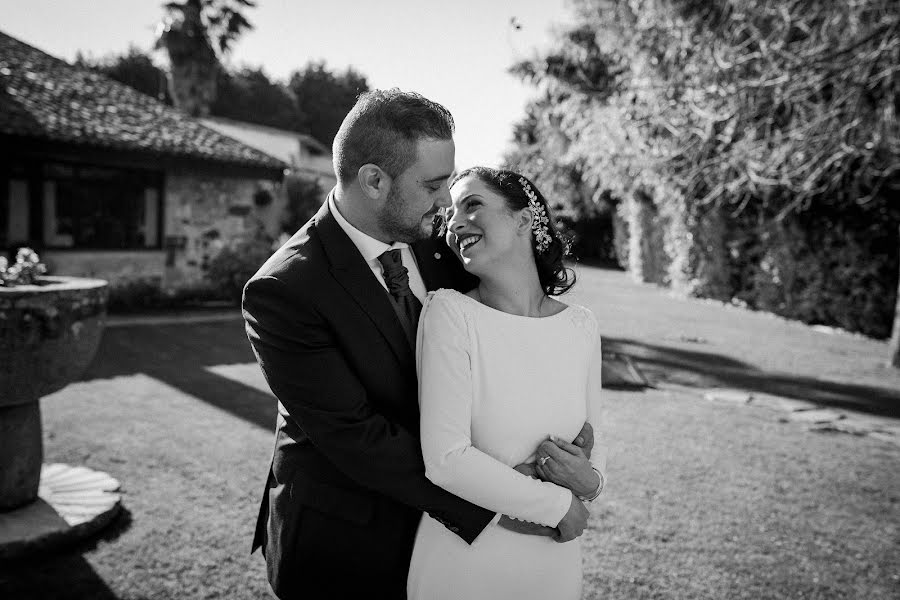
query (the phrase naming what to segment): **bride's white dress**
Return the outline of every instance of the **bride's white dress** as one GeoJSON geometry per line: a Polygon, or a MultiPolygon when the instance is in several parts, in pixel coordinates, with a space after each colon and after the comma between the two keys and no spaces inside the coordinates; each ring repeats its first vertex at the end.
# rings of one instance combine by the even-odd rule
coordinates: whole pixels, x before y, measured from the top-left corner
{"type": "MultiPolygon", "coordinates": [[[[587,419],[600,432],[589,404],[596,399],[600,361],[597,321],[588,309],[572,304],[556,315],[542,318],[523,317],[498,311],[453,290],[440,290],[428,295],[420,318],[417,351],[422,446],[427,476],[437,485],[482,507],[516,518],[555,527],[569,508],[571,496],[567,489],[522,475],[511,467],[532,460],[538,444],[552,434],[571,442],[587,419]]],[[[418,530],[407,584],[409,599],[580,599],[582,575],[580,539],[562,544],[548,538],[514,533],[493,523],[470,545],[426,514],[418,530]]],[[[606,449],[596,444],[591,462],[603,473],[606,449]]]]}

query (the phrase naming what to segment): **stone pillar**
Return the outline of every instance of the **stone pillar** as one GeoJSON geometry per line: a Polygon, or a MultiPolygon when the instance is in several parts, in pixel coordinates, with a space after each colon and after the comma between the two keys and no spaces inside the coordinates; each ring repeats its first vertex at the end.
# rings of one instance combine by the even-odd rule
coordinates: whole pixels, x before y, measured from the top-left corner
{"type": "Polygon", "coordinates": [[[661,232],[656,221],[657,211],[651,197],[638,189],[628,199],[627,217],[629,234],[628,259],[628,269],[635,281],[661,284],[665,283],[665,270],[664,265],[666,257],[661,242],[661,232]]]}
{"type": "Polygon", "coordinates": [[[29,503],[37,498],[43,456],[42,447],[42,433],[39,403],[35,400],[23,404],[0,406],[0,512],[13,509],[29,503]]]}

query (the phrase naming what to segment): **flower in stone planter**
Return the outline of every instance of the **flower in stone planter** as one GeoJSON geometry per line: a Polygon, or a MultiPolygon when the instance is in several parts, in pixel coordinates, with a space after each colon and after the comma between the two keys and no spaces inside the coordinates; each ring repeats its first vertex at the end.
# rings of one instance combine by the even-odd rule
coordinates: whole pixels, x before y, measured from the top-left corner
{"type": "Polygon", "coordinates": [[[10,265],[5,257],[0,257],[0,286],[4,286],[11,287],[17,285],[24,285],[33,284],[37,278],[46,273],[46,266],[41,262],[37,253],[29,248],[22,248],[17,252],[15,264],[10,265]]]}

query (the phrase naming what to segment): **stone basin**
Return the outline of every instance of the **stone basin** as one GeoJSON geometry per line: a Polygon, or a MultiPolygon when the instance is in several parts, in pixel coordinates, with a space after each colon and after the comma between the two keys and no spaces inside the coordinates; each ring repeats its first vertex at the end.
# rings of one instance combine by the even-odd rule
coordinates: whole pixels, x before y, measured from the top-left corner
{"type": "Polygon", "coordinates": [[[0,286],[0,511],[7,511],[27,504],[37,498],[43,454],[39,398],[63,388],[82,375],[96,353],[105,326],[107,298],[107,282],[102,280],[70,277],[41,277],[35,284],[10,287],[0,286]]]}

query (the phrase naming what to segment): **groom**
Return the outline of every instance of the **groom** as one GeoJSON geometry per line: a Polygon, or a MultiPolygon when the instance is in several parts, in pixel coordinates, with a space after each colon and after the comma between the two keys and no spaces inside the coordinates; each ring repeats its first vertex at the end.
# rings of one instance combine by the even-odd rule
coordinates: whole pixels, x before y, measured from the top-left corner
{"type": "MultiPolygon", "coordinates": [[[[471,289],[476,284],[442,242],[431,237],[435,212],[450,204],[448,185],[454,166],[453,120],[446,108],[415,93],[376,90],[362,95],[339,128],[333,148],[337,184],[318,213],[261,267],[244,289],[243,310],[247,333],[258,361],[278,402],[275,448],[252,548],[263,547],[271,586],[280,599],[318,597],[342,598],[357,594],[382,598],[403,598],[415,532],[424,510],[469,544],[497,515],[448,493],[425,479],[418,434],[419,420],[414,352],[417,316],[427,290],[442,288],[471,289]]],[[[566,515],[558,527],[563,532],[578,517],[566,515]]]]}

